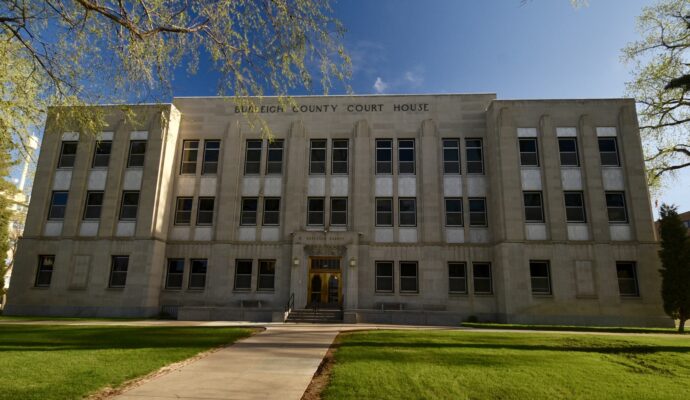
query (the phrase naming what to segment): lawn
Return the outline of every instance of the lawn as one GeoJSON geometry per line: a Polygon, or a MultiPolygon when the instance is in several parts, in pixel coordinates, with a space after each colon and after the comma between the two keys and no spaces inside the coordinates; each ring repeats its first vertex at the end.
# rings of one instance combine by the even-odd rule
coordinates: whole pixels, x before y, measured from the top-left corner
{"type": "Polygon", "coordinates": [[[21,325],[0,324],[0,399],[78,399],[108,386],[115,387],[126,381],[149,373],[171,363],[183,360],[205,350],[231,343],[252,333],[251,329],[203,327],[160,327],[21,325]]]}
{"type": "Polygon", "coordinates": [[[690,337],[671,335],[617,335],[495,332],[431,331],[376,331],[358,332],[341,335],[330,383],[323,393],[324,399],[570,399],[690,399],[690,337]]]}
{"type": "MultiPolygon", "coordinates": [[[[515,324],[493,323],[477,323],[463,322],[461,325],[465,327],[487,329],[522,330],[562,331],[597,332],[622,333],[653,333],[678,334],[677,328],[656,328],[634,327],[609,327],[587,326],[559,325],[537,325],[515,324]]],[[[690,334],[689,330],[684,334],[690,334]]]]}

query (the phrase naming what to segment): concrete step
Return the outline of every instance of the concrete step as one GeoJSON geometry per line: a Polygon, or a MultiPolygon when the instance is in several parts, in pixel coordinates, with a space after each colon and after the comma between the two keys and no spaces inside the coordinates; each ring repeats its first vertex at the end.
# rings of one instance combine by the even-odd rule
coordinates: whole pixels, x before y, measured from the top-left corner
{"type": "Polygon", "coordinates": [[[333,323],[342,322],[342,311],[335,309],[321,309],[317,310],[309,309],[297,309],[291,311],[285,322],[319,323],[333,323]]]}

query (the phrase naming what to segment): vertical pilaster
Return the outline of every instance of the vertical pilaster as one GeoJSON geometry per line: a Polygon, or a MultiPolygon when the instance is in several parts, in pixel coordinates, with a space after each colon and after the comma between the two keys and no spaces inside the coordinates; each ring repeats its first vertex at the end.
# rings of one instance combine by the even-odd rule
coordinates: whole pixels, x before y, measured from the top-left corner
{"type": "Polygon", "coordinates": [[[542,180],[543,186],[543,195],[545,208],[546,222],[550,232],[550,239],[554,241],[563,241],[567,240],[567,229],[563,191],[562,187],[558,140],[550,115],[541,115],[540,122],[541,161],[543,166],[541,169],[543,176],[542,180]]]}
{"type": "Polygon", "coordinates": [[[440,173],[442,168],[440,160],[442,158],[439,153],[440,144],[435,122],[431,119],[427,119],[422,122],[420,133],[420,146],[418,158],[421,162],[419,162],[418,181],[421,181],[421,191],[417,190],[417,195],[420,200],[418,215],[421,215],[421,242],[439,243],[442,239],[442,234],[444,225],[441,216],[444,211],[443,206],[441,179],[440,173]]]}
{"type": "Polygon", "coordinates": [[[364,235],[364,240],[371,240],[374,224],[375,201],[373,195],[374,180],[373,167],[373,152],[371,148],[370,129],[367,120],[360,120],[356,122],[354,129],[354,141],[352,159],[352,193],[353,230],[364,235]],[[353,208],[356,204],[356,210],[353,208]]]}
{"type": "Polygon", "coordinates": [[[283,234],[288,235],[302,229],[306,224],[306,186],[307,178],[306,170],[308,158],[306,152],[306,133],[303,121],[299,120],[293,122],[291,126],[287,141],[287,154],[283,176],[285,188],[285,199],[284,214],[291,217],[283,219],[284,223],[283,234]],[[304,218],[296,217],[294,216],[304,216],[304,218]]]}
{"type": "Polygon", "coordinates": [[[81,214],[85,199],[86,190],[91,163],[91,158],[94,150],[96,138],[94,136],[81,133],[79,137],[79,142],[75,162],[72,171],[70,186],[63,224],[62,237],[70,237],[77,236],[80,222],[83,219],[81,214]]]}
{"type": "Polygon", "coordinates": [[[596,131],[588,115],[581,115],[579,125],[579,132],[581,132],[582,144],[581,159],[583,167],[583,187],[587,189],[585,192],[585,196],[588,207],[588,218],[592,231],[592,239],[597,242],[607,242],[610,238],[610,233],[601,170],[601,164],[599,152],[598,141],[596,131]]]}
{"type": "Polygon", "coordinates": [[[245,139],[240,131],[239,121],[233,120],[227,124],[224,140],[223,153],[223,159],[228,161],[222,164],[223,169],[220,180],[217,203],[218,217],[216,223],[216,238],[220,241],[229,241],[234,239],[239,223],[240,204],[242,192],[242,180],[244,176],[244,167],[246,144],[245,139]],[[234,163],[228,160],[238,160],[234,163]]]}

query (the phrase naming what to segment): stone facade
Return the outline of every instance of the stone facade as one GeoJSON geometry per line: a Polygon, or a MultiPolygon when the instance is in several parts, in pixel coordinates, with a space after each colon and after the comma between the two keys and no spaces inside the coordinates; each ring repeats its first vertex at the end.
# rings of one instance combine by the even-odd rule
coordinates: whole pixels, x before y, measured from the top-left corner
{"type": "Polygon", "coordinates": [[[267,97],[255,111],[272,131],[269,141],[229,98],[177,98],[169,105],[136,106],[138,122],[126,121],[114,107],[109,114],[109,128],[97,138],[73,132],[58,132],[47,123],[24,236],[20,244],[6,312],[12,314],[128,316],[152,316],[165,312],[184,319],[282,320],[287,303],[301,309],[315,302],[343,308],[346,321],[430,324],[456,324],[470,316],[500,322],[611,325],[672,326],[661,309],[659,263],[634,102],[628,99],[504,101],[491,94],[296,97],[291,105],[267,97]],[[143,166],[131,166],[132,141],[146,141],[143,166]],[[110,144],[105,166],[95,166],[96,140],[110,144]],[[138,193],[131,219],[125,209],[132,193],[138,193]],[[75,156],[65,155],[64,143],[77,141],[75,156]],[[101,200],[89,203],[90,191],[101,200]]]}

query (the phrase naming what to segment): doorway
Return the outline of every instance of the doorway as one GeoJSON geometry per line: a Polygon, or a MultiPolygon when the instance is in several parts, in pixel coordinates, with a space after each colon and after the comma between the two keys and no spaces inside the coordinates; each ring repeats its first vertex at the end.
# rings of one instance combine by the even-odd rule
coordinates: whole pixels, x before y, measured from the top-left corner
{"type": "Polygon", "coordinates": [[[338,308],[342,303],[342,279],[340,266],[341,262],[341,258],[337,257],[309,257],[309,285],[308,290],[309,306],[328,307],[338,308]]]}

